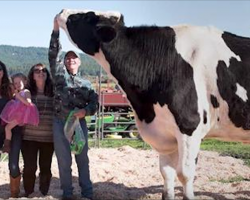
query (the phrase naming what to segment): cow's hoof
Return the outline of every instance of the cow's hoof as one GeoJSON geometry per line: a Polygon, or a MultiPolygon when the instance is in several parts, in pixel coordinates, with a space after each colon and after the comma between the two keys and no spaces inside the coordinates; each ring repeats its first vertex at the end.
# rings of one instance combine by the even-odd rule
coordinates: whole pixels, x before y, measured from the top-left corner
{"type": "Polygon", "coordinates": [[[165,192],[163,192],[162,195],[162,200],[173,200],[175,198],[174,195],[175,194],[171,195],[165,192]]]}
{"type": "Polygon", "coordinates": [[[199,199],[195,197],[189,198],[188,197],[184,195],[183,198],[183,200],[197,200],[199,199]]]}

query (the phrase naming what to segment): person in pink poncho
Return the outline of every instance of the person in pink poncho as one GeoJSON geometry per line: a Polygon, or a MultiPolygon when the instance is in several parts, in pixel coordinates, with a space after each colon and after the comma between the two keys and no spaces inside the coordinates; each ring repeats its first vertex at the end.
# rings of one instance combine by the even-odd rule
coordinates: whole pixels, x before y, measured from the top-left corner
{"type": "Polygon", "coordinates": [[[11,132],[14,127],[18,125],[21,126],[28,124],[37,126],[39,123],[39,115],[37,107],[31,102],[31,94],[29,90],[25,89],[25,84],[26,86],[27,79],[25,75],[21,73],[16,73],[18,74],[15,74],[11,77],[14,88],[14,99],[13,99],[7,103],[2,112],[0,116],[0,117],[5,124],[6,122],[5,131],[5,139],[3,148],[3,152],[9,153],[10,152],[11,142],[12,132],[11,132]]]}

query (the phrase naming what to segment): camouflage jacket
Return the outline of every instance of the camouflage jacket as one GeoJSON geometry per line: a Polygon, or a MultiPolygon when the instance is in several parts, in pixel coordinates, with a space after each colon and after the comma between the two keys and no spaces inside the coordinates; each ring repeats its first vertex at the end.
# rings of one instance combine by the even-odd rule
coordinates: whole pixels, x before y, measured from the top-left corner
{"type": "Polygon", "coordinates": [[[80,109],[84,108],[86,111],[86,115],[93,115],[96,111],[98,107],[98,96],[91,87],[91,82],[81,77],[80,73],[73,75],[68,72],[64,63],[64,59],[60,60],[61,46],[59,40],[59,32],[52,32],[50,43],[49,52],[49,59],[51,74],[54,81],[55,89],[54,103],[55,107],[55,116],[59,117],[65,120],[71,110],[80,109]]]}

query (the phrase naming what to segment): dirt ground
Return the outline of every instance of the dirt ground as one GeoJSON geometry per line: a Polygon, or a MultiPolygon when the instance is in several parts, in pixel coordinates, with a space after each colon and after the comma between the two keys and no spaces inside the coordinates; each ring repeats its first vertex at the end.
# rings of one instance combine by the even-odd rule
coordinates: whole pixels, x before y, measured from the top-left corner
{"type": "MultiPolygon", "coordinates": [[[[159,169],[158,154],[153,150],[140,150],[134,149],[128,146],[114,149],[98,149],[92,148],[89,152],[91,176],[94,188],[94,199],[100,199],[115,200],[128,199],[132,200],[139,199],[161,199],[161,193],[163,185],[163,181],[159,169]]],[[[200,151],[194,186],[197,199],[216,199],[220,200],[227,199],[234,199],[241,200],[250,199],[250,168],[244,165],[242,160],[235,159],[231,157],[220,156],[217,152],[200,151]],[[239,181],[229,182],[236,177],[241,177],[239,181]]],[[[54,156],[52,166],[52,171],[53,175],[50,190],[47,196],[43,197],[38,189],[38,180],[37,178],[35,192],[31,195],[31,199],[59,199],[61,194],[57,162],[54,156]]],[[[7,162],[0,162],[0,199],[7,199],[9,196],[9,175],[7,162]]],[[[77,170],[75,162],[73,161],[72,171],[75,196],[80,197],[80,189],[78,185],[77,170]]],[[[176,199],[182,199],[182,189],[179,181],[176,181],[176,199]]],[[[21,183],[21,197],[24,193],[21,183]]],[[[20,165],[22,169],[23,164],[21,160],[20,165]]],[[[25,199],[24,196],[18,199],[25,199]]]]}

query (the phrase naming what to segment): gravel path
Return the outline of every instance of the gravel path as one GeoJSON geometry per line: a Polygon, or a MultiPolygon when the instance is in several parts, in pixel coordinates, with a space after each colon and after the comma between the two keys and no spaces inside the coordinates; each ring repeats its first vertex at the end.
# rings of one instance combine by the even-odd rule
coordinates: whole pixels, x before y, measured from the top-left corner
{"type": "MultiPolygon", "coordinates": [[[[120,200],[121,199],[161,199],[161,193],[163,185],[163,181],[159,169],[158,154],[152,150],[142,150],[134,149],[128,146],[114,149],[107,149],[103,148],[99,149],[92,148],[89,152],[91,176],[94,186],[94,199],[120,200]]],[[[243,165],[243,161],[230,157],[221,156],[215,152],[201,151],[199,155],[196,178],[194,183],[195,193],[198,199],[216,199],[220,200],[227,199],[237,199],[239,200],[250,199],[250,167],[243,165]],[[238,181],[232,181],[235,177],[238,181]]],[[[36,190],[29,199],[59,199],[61,192],[56,158],[54,156],[52,164],[52,170],[53,176],[49,193],[47,196],[43,197],[38,189],[38,179],[36,182],[36,190]]],[[[7,162],[0,162],[0,199],[7,199],[9,196],[9,175],[7,162]]],[[[72,172],[73,176],[73,182],[75,194],[79,197],[80,193],[80,189],[78,185],[77,168],[73,160],[72,172]]],[[[179,181],[176,181],[176,199],[182,199],[182,189],[179,181]]],[[[24,193],[21,183],[21,197],[24,193]]],[[[21,168],[24,164],[20,162],[21,168]]],[[[23,196],[21,199],[25,199],[23,196]]]]}

